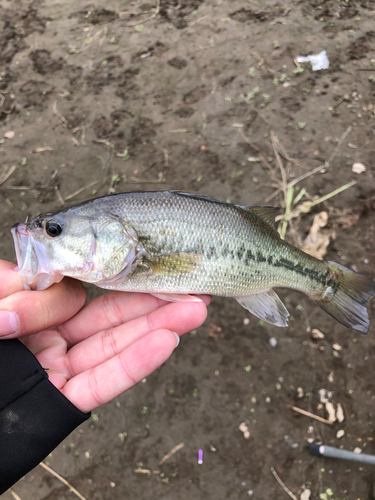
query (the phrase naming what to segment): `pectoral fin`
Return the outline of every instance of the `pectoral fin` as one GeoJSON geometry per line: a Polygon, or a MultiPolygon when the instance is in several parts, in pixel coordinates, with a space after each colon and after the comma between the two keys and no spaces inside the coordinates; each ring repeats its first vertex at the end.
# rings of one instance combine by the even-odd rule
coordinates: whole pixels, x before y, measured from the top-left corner
{"type": "Polygon", "coordinates": [[[196,268],[201,260],[202,256],[198,254],[185,252],[181,252],[179,253],[163,254],[148,260],[147,263],[152,271],[152,275],[158,274],[167,275],[185,274],[193,272],[196,268]]]}
{"type": "Polygon", "coordinates": [[[270,291],[259,294],[240,297],[236,297],[236,299],[240,305],[259,318],[266,322],[277,326],[284,327],[288,325],[288,319],[289,313],[276,293],[271,289],[270,291]]]}
{"type": "Polygon", "coordinates": [[[203,301],[199,298],[195,296],[187,294],[174,294],[162,293],[158,294],[154,293],[150,295],[152,295],[163,300],[173,302],[201,302],[203,301]]]}

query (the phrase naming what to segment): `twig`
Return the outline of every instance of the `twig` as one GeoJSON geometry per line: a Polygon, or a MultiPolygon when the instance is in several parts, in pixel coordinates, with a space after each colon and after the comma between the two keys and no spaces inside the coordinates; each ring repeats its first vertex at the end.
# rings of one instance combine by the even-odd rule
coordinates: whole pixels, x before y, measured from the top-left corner
{"type": "Polygon", "coordinates": [[[182,442],[174,447],[171,451],[162,458],[159,463],[159,466],[161,466],[173,455],[185,446],[186,445],[182,442]]]}
{"type": "Polygon", "coordinates": [[[336,109],[345,99],[344,95],[343,97],[340,98],[334,106],[333,105],[332,111],[336,110],[336,109]]]}
{"type": "Polygon", "coordinates": [[[69,129],[72,128],[71,124],[66,119],[57,109],[57,101],[54,101],[53,106],[53,111],[60,119],[69,129]]]}
{"type": "Polygon", "coordinates": [[[282,14],[284,17],[287,16],[292,9],[293,7],[293,3],[291,3],[291,5],[285,9],[284,13],[282,14]]]}
{"type": "Polygon", "coordinates": [[[86,190],[92,187],[99,182],[101,181],[97,180],[96,180],[85,186],[81,188],[80,188],[69,195],[65,196],[65,201],[69,200],[73,198],[81,193],[86,190]]]}
{"type": "MultiPolygon", "coordinates": [[[[261,160],[263,167],[269,171],[269,174],[276,186],[280,185],[280,181],[275,172],[275,171],[269,163],[266,157],[256,145],[252,144],[249,140],[245,135],[242,129],[240,127],[239,132],[240,134],[243,138],[258,154],[261,160]]],[[[261,118],[263,118],[260,114],[261,118]]]]}
{"type": "Polygon", "coordinates": [[[146,475],[151,476],[151,471],[152,470],[139,468],[134,470],[135,473],[148,474],[146,475]]]}
{"type": "Polygon", "coordinates": [[[81,143],[83,146],[87,146],[87,143],[85,141],[85,126],[84,124],[81,128],[81,136],[80,141],[81,139],[81,143]]]}
{"type": "MultiPolygon", "coordinates": [[[[346,138],[349,133],[351,132],[352,128],[350,125],[347,130],[343,134],[334,150],[326,162],[323,164],[295,179],[287,184],[287,188],[293,186],[302,180],[310,176],[323,171],[327,170],[340,149],[343,142],[346,138]]],[[[276,196],[276,195],[280,193],[281,189],[278,189],[264,201],[267,203],[276,196]]]]}
{"type": "Polygon", "coordinates": [[[53,148],[51,147],[41,147],[37,148],[31,151],[34,153],[37,153],[47,151],[53,151],[53,148]]]}
{"type": "Polygon", "coordinates": [[[86,500],[86,498],[82,495],[67,481],[61,476],[48,466],[42,462],[39,465],[49,472],[51,474],[61,481],[64,484],[68,487],[69,487],[71,491],[75,494],[82,500],[86,500]]]}
{"type": "Polygon", "coordinates": [[[270,469],[275,478],[284,491],[294,500],[298,500],[296,496],[287,488],[278,475],[273,467],[270,468],[270,469]]]}
{"type": "Polygon", "coordinates": [[[93,140],[92,141],[92,142],[101,144],[105,144],[107,146],[112,148],[113,146],[113,144],[107,140],[103,139],[95,139],[93,140]]]}
{"type": "Polygon", "coordinates": [[[82,45],[83,45],[80,49],[75,51],[75,53],[79,53],[82,52],[90,47],[94,41],[102,35],[102,33],[107,32],[103,29],[98,31],[88,39],[85,39],[82,45]]]}
{"type": "Polygon", "coordinates": [[[10,490],[11,495],[13,496],[15,500],[21,500],[20,496],[16,494],[13,490],[10,490]]]}
{"type": "Polygon", "coordinates": [[[314,419],[331,426],[333,425],[333,422],[330,422],[330,421],[319,416],[304,410],[294,406],[290,406],[288,405],[292,410],[299,413],[314,419]]]}
{"type": "Polygon", "coordinates": [[[161,171],[158,176],[158,179],[154,180],[151,180],[141,181],[135,177],[130,177],[130,183],[139,184],[158,183],[162,183],[163,179],[163,174],[161,171]]]}
{"type": "Polygon", "coordinates": [[[8,171],[3,173],[0,177],[0,185],[1,185],[6,182],[6,181],[13,173],[16,170],[16,166],[14,165],[10,167],[8,171]]]}
{"type": "Polygon", "coordinates": [[[51,187],[46,185],[42,186],[38,186],[40,187],[32,186],[9,186],[1,188],[0,189],[3,190],[18,190],[22,191],[29,190],[51,190],[51,187]]]}
{"type": "Polygon", "coordinates": [[[156,0],[156,6],[152,15],[149,17],[136,23],[128,24],[123,25],[123,26],[128,27],[133,27],[138,25],[139,24],[143,24],[153,19],[159,14],[160,8],[160,0],[156,0]]]}
{"type": "Polygon", "coordinates": [[[61,205],[64,206],[65,202],[63,198],[57,185],[55,185],[54,188],[58,199],[61,205]]]}

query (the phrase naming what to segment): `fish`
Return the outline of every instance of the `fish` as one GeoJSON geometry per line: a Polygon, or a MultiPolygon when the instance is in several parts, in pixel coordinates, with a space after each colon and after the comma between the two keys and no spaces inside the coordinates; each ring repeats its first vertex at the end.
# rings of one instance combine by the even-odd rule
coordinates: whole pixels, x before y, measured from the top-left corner
{"type": "Polygon", "coordinates": [[[316,259],[281,238],[275,226],[276,207],[249,206],[227,203],[201,195],[177,191],[156,191],[152,192],[131,192],[100,197],[60,211],[40,215],[24,223],[16,223],[11,230],[15,245],[18,267],[25,289],[43,290],[69,276],[105,289],[147,293],[169,301],[199,301],[198,294],[232,297],[248,311],[265,322],[282,327],[287,326],[289,313],[274,289],[284,287],[303,292],[340,323],[356,332],[367,333],[370,323],[366,305],[375,292],[375,281],[338,263],[316,259]]]}

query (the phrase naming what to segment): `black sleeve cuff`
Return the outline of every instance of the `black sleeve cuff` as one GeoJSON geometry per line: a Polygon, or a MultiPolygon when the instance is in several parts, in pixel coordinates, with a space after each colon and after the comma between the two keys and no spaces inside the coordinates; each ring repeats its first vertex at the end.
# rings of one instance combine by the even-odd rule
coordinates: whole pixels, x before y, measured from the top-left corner
{"type": "Polygon", "coordinates": [[[31,352],[18,340],[0,340],[0,495],[4,492],[23,476],[37,465],[65,438],[79,425],[89,418],[91,414],[85,414],[80,411],[48,380],[48,375],[31,352]]]}

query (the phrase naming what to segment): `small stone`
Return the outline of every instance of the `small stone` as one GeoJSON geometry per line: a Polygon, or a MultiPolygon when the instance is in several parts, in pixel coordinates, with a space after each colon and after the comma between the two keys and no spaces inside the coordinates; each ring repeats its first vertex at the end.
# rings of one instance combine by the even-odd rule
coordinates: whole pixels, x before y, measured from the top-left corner
{"type": "Polygon", "coordinates": [[[297,390],[297,396],[300,400],[301,399],[304,397],[304,392],[302,387],[298,387],[297,390]]]}
{"type": "Polygon", "coordinates": [[[339,403],[337,404],[336,417],[338,422],[341,423],[343,422],[345,418],[342,405],[339,403]]]}
{"type": "Polygon", "coordinates": [[[341,351],[343,349],[342,346],[337,343],[336,343],[332,345],[332,348],[337,351],[341,351]]]}
{"type": "Polygon", "coordinates": [[[334,422],[336,421],[336,414],[335,409],[332,403],[330,402],[326,402],[325,404],[325,408],[328,415],[328,420],[333,423],[334,422]]]}
{"type": "Polygon", "coordinates": [[[332,392],[325,389],[321,389],[317,392],[319,392],[319,399],[322,404],[329,402],[332,397],[332,392]]]}
{"type": "Polygon", "coordinates": [[[277,343],[277,339],[273,337],[272,336],[269,340],[269,343],[271,347],[276,347],[277,343]]]}
{"type": "Polygon", "coordinates": [[[243,323],[244,325],[248,325],[250,323],[250,319],[248,318],[244,318],[243,323]]]}
{"type": "Polygon", "coordinates": [[[366,166],[364,164],[360,163],[354,163],[352,167],[352,171],[357,174],[360,174],[366,171],[366,166]]]}
{"type": "Polygon", "coordinates": [[[345,431],[342,429],[340,430],[338,430],[336,434],[336,438],[339,439],[340,439],[345,435],[345,431]]]}
{"type": "Polygon", "coordinates": [[[358,447],[356,447],[353,451],[353,452],[358,454],[362,452],[362,449],[358,447]]]}
{"type": "Polygon", "coordinates": [[[11,139],[15,136],[15,132],[13,131],[9,131],[5,133],[4,132],[4,137],[10,139],[11,139]]]}
{"type": "Polygon", "coordinates": [[[325,338],[324,332],[323,334],[319,329],[314,329],[311,331],[311,335],[314,340],[321,340],[325,338]]]}
{"type": "Polygon", "coordinates": [[[244,438],[247,439],[251,438],[250,437],[250,432],[246,423],[247,422],[242,422],[239,426],[239,430],[244,434],[244,438]]]}
{"type": "Polygon", "coordinates": [[[335,382],[334,381],[334,372],[332,371],[331,370],[328,376],[328,381],[331,383],[335,382]]]}
{"type": "Polygon", "coordinates": [[[300,500],[309,500],[311,495],[311,490],[307,489],[306,489],[301,493],[300,498],[300,500]]]}

